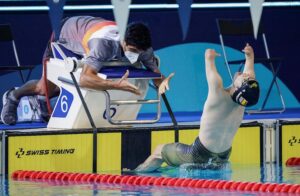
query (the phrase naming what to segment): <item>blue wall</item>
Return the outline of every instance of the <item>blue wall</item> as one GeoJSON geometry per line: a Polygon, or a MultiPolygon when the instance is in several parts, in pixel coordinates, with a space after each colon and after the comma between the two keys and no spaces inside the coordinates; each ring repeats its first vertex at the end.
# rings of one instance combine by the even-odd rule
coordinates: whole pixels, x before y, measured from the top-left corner
{"type": "MultiPolygon", "coordinates": [[[[191,21],[187,39],[183,41],[181,31],[177,10],[131,10],[129,21],[144,21],[150,26],[153,38],[153,46],[162,59],[162,69],[166,75],[173,71],[177,73],[171,84],[171,90],[168,94],[171,104],[176,107],[174,111],[198,111],[202,110],[202,104],[206,97],[206,84],[203,66],[203,52],[206,47],[212,47],[220,51],[217,27],[215,22],[216,18],[250,18],[249,8],[241,8],[237,9],[193,9],[192,14],[191,21]],[[188,88],[187,93],[181,93],[188,88]],[[189,104],[186,108],[187,99],[189,104]]],[[[278,56],[283,57],[284,61],[279,75],[280,83],[285,93],[285,97],[289,107],[298,107],[300,98],[300,90],[298,87],[297,77],[300,69],[298,65],[299,47],[300,43],[298,21],[300,18],[300,8],[264,8],[261,22],[262,22],[267,35],[271,56],[278,56]]],[[[39,78],[41,70],[41,58],[46,44],[51,32],[49,18],[47,12],[0,12],[0,23],[10,23],[13,29],[20,58],[22,64],[32,64],[37,65],[31,78],[39,78]]],[[[17,74],[5,74],[0,77],[0,96],[7,89],[21,84],[17,74]]],[[[110,19],[114,19],[111,11],[84,12],[76,13],[67,11],[64,16],[83,15],[101,16],[110,19]]],[[[7,59],[12,55],[8,53],[7,46],[0,48],[1,52],[0,59],[1,57],[0,66],[13,63],[7,59]]],[[[245,43],[233,43],[229,46],[232,51],[232,55],[242,55],[238,50],[242,49],[245,43]]],[[[217,62],[226,83],[229,83],[228,74],[222,67],[224,62],[221,56],[217,62]]],[[[278,103],[275,93],[269,105],[276,107],[278,103]]],[[[262,65],[258,65],[259,69],[264,73],[269,74],[268,69],[262,65]]],[[[262,52],[254,48],[256,53],[262,52]]],[[[149,111],[146,107],[143,111],[149,111]]]]}

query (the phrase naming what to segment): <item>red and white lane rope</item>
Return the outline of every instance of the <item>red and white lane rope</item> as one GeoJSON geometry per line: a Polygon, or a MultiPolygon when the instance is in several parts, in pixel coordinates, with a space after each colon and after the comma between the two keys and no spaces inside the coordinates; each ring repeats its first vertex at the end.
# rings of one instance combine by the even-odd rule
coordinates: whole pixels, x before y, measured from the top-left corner
{"type": "Polygon", "coordinates": [[[218,180],[202,179],[180,178],[163,177],[141,176],[118,175],[102,174],[79,173],[59,172],[35,171],[19,170],[12,173],[12,178],[15,180],[28,180],[55,181],[59,181],[71,183],[107,183],[111,184],[145,186],[155,186],[178,187],[201,188],[217,189],[219,190],[242,191],[264,192],[279,193],[285,193],[300,194],[300,184],[271,183],[249,182],[218,180]]]}
{"type": "Polygon", "coordinates": [[[286,162],[286,166],[300,166],[300,157],[293,157],[289,158],[286,162]]]}

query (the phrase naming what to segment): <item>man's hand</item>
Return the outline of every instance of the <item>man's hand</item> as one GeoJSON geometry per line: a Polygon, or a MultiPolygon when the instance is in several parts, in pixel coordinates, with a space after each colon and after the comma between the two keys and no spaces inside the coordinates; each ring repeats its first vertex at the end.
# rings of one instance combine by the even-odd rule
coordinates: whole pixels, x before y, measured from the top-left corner
{"type": "Polygon", "coordinates": [[[243,50],[242,50],[245,54],[245,58],[249,60],[254,60],[254,54],[253,49],[249,44],[248,42],[243,50]]]}
{"type": "Polygon", "coordinates": [[[126,72],[118,82],[117,80],[117,87],[116,87],[117,89],[127,91],[133,93],[137,95],[141,95],[141,93],[138,88],[134,85],[128,82],[127,78],[128,78],[129,73],[128,69],[126,72]]]}
{"type": "Polygon", "coordinates": [[[175,75],[175,73],[171,73],[168,77],[163,80],[159,86],[158,90],[159,92],[159,94],[164,94],[166,90],[169,90],[169,82],[171,78],[175,75]]]}
{"type": "Polygon", "coordinates": [[[213,60],[216,58],[214,57],[220,56],[222,56],[213,49],[206,49],[205,54],[205,59],[208,60],[213,60]]]}

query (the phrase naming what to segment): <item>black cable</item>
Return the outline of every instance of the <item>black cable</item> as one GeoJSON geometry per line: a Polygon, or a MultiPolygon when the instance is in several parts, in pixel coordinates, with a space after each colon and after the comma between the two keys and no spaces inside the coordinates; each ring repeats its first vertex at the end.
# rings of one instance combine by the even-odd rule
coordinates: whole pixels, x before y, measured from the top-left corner
{"type": "Polygon", "coordinates": [[[93,160],[92,171],[93,173],[97,173],[97,129],[94,122],[90,112],[84,99],[80,90],[79,86],[73,73],[71,71],[70,74],[76,88],[78,94],[82,102],[83,106],[88,118],[91,125],[93,129],[93,160]]]}
{"type": "Polygon", "coordinates": [[[179,142],[179,129],[177,121],[173,112],[169,103],[165,94],[165,93],[161,95],[163,99],[164,102],[169,114],[172,121],[175,132],[175,142],[179,142]]]}
{"type": "MultiPolygon", "coordinates": [[[[177,121],[175,116],[173,112],[166,96],[165,93],[161,95],[165,104],[166,107],[169,115],[172,121],[175,132],[175,142],[179,142],[179,129],[177,121]]],[[[157,87],[152,83],[150,83],[150,87],[151,87],[156,90],[157,90],[157,87]]]]}

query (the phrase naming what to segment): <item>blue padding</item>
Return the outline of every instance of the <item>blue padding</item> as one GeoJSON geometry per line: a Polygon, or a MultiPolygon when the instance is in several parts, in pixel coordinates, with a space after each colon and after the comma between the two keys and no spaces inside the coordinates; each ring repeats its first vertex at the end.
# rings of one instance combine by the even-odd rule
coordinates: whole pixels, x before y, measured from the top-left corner
{"type": "Polygon", "coordinates": [[[15,125],[7,125],[0,123],[0,130],[11,130],[28,129],[41,128],[45,128],[47,127],[47,123],[39,122],[29,122],[27,123],[18,123],[15,125]]]}
{"type": "Polygon", "coordinates": [[[106,66],[108,67],[103,67],[100,71],[100,73],[105,74],[107,77],[107,79],[115,79],[120,78],[125,74],[126,70],[129,70],[129,74],[128,78],[161,78],[161,74],[156,73],[145,69],[139,69],[132,66],[106,66]]]}
{"type": "MultiPolygon", "coordinates": [[[[295,108],[291,109],[286,109],[286,111],[282,113],[275,113],[277,114],[272,113],[266,114],[268,113],[262,114],[245,114],[244,116],[244,120],[253,120],[253,121],[265,119],[300,119],[300,108],[295,108]]],[[[202,113],[200,112],[174,112],[177,122],[198,122],[200,125],[200,121],[202,113]]],[[[157,115],[153,113],[151,114],[147,113],[143,113],[138,115],[138,120],[152,119],[157,115]]],[[[159,123],[172,123],[172,121],[168,113],[162,113],[159,123]]]]}
{"type": "MultiPolygon", "coordinates": [[[[139,69],[132,66],[104,66],[99,72],[106,75],[107,77],[107,79],[115,79],[120,78],[125,74],[126,70],[129,70],[129,74],[128,78],[149,78],[153,79],[154,78],[161,78],[161,74],[155,73],[151,71],[144,69],[139,69]]],[[[83,57],[79,55],[74,53],[68,49],[63,46],[59,44],[58,44],[61,50],[62,50],[66,57],[75,57],[76,59],[80,59],[83,57]]],[[[62,56],[59,53],[54,46],[54,52],[57,58],[61,59],[63,60],[62,56]]]]}
{"type": "Polygon", "coordinates": [[[53,55],[58,59],[64,60],[63,59],[63,58],[60,54],[58,50],[54,47],[53,48],[53,55]]]}
{"type": "MultiPolygon", "coordinates": [[[[200,122],[200,118],[202,113],[200,112],[175,112],[174,114],[177,122],[200,122]]],[[[140,115],[139,113],[137,119],[140,120],[153,119],[156,117],[156,113],[141,113],[140,115]]],[[[158,123],[172,123],[172,121],[168,113],[163,113],[162,112],[161,117],[158,123]]]]}

